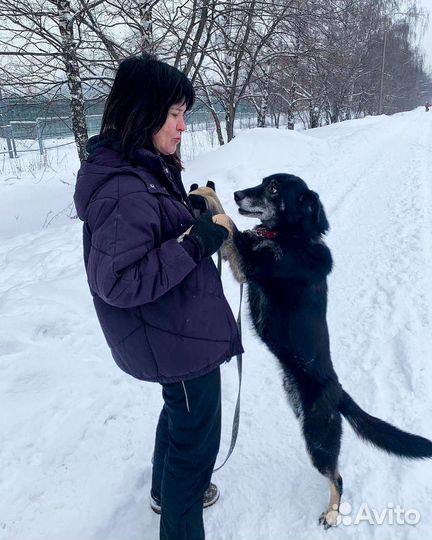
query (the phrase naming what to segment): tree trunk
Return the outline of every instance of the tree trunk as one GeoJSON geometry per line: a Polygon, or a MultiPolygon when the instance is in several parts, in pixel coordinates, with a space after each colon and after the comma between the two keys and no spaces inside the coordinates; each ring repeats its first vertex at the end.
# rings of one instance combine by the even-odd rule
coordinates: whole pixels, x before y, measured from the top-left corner
{"type": "Polygon", "coordinates": [[[224,142],[221,125],[219,118],[216,111],[213,106],[212,100],[209,93],[208,88],[205,84],[200,73],[196,72],[197,77],[200,84],[202,93],[204,94],[205,98],[199,98],[202,103],[207,107],[211,114],[213,118],[216,131],[218,137],[218,141],[221,146],[224,145],[224,142]]]}
{"type": "Polygon", "coordinates": [[[317,107],[313,105],[313,103],[311,99],[309,102],[309,118],[310,128],[314,128],[319,127],[319,111],[317,107]]]}
{"type": "Polygon", "coordinates": [[[151,2],[148,0],[144,0],[139,3],[140,24],[140,28],[141,40],[140,47],[142,52],[153,53],[153,40],[152,17],[151,2]]]}
{"type": "Polygon", "coordinates": [[[262,95],[260,105],[258,110],[257,127],[259,127],[264,128],[265,126],[266,119],[269,101],[269,97],[268,86],[266,83],[266,86],[262,95]]]}
{"type": "Polygon", "coordinates": [[[287,128],[290,130],[294,130],[295,123],[294,120],[294,110],[291,99],[288,106],[287,115],[287,128]]]}
{"type": "Polygon", "coordinates": [[[230,104],[231,103],[227,104],[225,112],[226,126],[227,142],[230,142],[234,137],[234,130],[235,112],[235,108],[230,104]]]}
{"type": "Polygon", "coordinates": [[[229,51],[225,56],[226,79],[226,83],[227,94],[225,100],[225,114],[226,126],[227,142],[229,143],[234,137],[235,106],[234,108],[235,92],[236,86],[233,81],[234,61],[234,57],[229,51]]]}
{"type": "Polygon", "coordinates": [[[217,135],[219,144],[220,146],[224,145],[224,140],[220,120],[216,112],[212,109],[211,108],[211,113],[213,117],[217,135]]]}
{"type": "MultiPolygon", "coordinates": [[[[296,85],[293,79],[289,91],[288,103],[287,120],[287,128],[290,130],[294,130],[295,124],[295,120],[294,113],[295,109],[296,89],[296,85]]],[[[297,72],[298,64],[298,51],[297,49],[295,60],[295,65],[294,63],[295,68],[293,72],[293,77],[294,77],[297,72]]]]}
{"type": "Polygon", "coordinates": [[[71,10],[70,0],[58,0],[57,7],[59,19],[58,24],[63,46],[63,57],[70,96],[70,105],[72,121],[72,127],[79,157],[81,161],[85,160],[87,156],[86,147],[88,136],[85,113],[84,99],[76,52],[76,46],[73,31],[73,18],[71,10]]]}

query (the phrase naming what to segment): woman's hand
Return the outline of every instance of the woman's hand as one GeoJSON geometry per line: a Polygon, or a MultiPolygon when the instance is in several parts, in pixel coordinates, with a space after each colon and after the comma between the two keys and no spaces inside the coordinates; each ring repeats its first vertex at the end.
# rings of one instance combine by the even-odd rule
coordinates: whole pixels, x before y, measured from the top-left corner
{"type": "Polygon", "coordinates": [[[188,235],[196,241],[200,250],[200,258],[203,259],[212,255],[220,248],[224,241],[228,238],[229,232],[228,228],[213,221],[210,213],[207,212],[202,214],[192,227],[188,235]]]}

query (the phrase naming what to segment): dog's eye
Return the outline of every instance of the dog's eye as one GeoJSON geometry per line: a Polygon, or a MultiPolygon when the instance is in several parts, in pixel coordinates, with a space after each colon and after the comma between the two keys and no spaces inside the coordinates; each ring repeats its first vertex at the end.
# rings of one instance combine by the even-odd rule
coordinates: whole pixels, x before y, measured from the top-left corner
{"type": "Polygon", "coordinates": [[[276,194],[278,191],[278,189],[276,185],[274,184],[270,184],[267,189],[269,193],[274,194],[276,194]]]}

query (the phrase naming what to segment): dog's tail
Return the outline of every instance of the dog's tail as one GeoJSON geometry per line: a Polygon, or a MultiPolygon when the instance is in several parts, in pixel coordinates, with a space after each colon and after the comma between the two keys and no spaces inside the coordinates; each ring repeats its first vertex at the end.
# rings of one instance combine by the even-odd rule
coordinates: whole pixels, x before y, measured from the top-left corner
{"type": "Polygon", "coordinates": [[[360,408],[360,407],[351,397],[348,393],[343,390],[341,400],[339,406],[339,411],[346,419],[360,438],[389,453],[395,454],[401,457],[416,459],[422,459],[432,457],[432,442],[426,438],[403,431],[384,421],[370,415],[360,408]]]}

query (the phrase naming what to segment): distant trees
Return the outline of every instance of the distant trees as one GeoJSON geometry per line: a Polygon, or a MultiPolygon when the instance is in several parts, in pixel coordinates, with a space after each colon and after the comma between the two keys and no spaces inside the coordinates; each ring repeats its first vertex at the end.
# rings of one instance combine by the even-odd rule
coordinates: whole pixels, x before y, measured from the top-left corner
{"type": "Polygon", "coordinates": [[[296,122],[302,121],[306,128],[381,112],[390,113],[411,108],[426,100],[422,98],[432,87],[431,78],[424,70],[424,59],[418,48],[418,36],[427,19],[413,0],[224,0],[21,0],[0,0],[0,86],[4,96],[67,96],[70,102],[71,117],[79,156],[84,160],[87,135],[85,119],[85,102],[88,97],[106,96],[119,61],[127,56],[145,51],[152,52],[181,69],[193,80],[199,103],[212,115],[220,145],[235,136],[234,123],[241,105],[256,110],[259,126],[263,127],[270,117],[276,126],[293,129],[296,122]]]}

